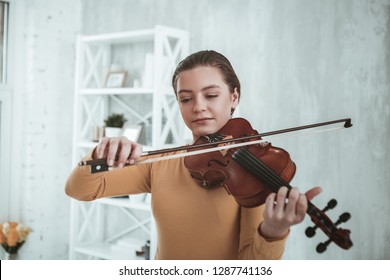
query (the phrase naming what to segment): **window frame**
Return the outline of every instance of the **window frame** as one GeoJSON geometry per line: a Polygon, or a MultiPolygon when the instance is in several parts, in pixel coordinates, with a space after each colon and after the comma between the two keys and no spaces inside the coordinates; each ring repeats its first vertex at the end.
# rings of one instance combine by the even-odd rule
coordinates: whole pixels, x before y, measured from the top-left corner
{"type": "Polygon", "coordinates": [[[6,5],[4,20],[5,21],[4,28],[4,40],[3,38],[4,47],[2,53],[2,62],[0,66],[2,69],[0,80],[0,217],[1,221],[5,221],[10,218],[11,196],[11,175],[10,177],[11,169],[10,165],[11,163],[11,131],[12,123],[11,125],[12,117],[12,96],[13,90],[8,80],[9,69],[8,64],[10,55],[9,51],[10,37],[9,29],[10,25],[11,2],[2,0],[1,3],[5,3],[6,5]]]}
{"type": "Polygon", "coordinates": [[[8,1],[0,0],[0,4],[4,4],[3,15],[4,15],[3,22],[3,39],[2,37],[3,44],[3,48],[1,53],[0,78],[0,84],[7,84],[7,68],[8,48],[8,35],[9,15],[9,3],[8,1]]]}

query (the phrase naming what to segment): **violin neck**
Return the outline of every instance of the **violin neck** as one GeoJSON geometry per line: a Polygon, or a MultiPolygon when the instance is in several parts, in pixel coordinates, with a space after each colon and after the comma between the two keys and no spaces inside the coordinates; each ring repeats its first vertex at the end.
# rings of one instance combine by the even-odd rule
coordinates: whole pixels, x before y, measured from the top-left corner
{"type": "MultiPolygon", "coordinates": [[[[233,155],[232,158],[245,169],[262,181],[268,186],[272,189],[272,191],[276,193],[283,186],[287,187],[289,191],[293,187],[286,181],[278,175],[271,169],[265,164],[251,153],[246,147],[238,149],[233,155]]],[[[309,200],[308,205],[307,214],[315,214],[317,209],[309,200]]]]}

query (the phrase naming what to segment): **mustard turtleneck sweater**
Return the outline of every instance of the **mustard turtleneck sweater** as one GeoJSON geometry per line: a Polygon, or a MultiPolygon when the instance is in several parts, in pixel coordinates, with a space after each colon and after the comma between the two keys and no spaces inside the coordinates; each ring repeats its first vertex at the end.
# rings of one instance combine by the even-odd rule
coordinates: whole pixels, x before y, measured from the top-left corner
{"type": "MultiPolygon", "coordinates": [[[[156,259],[218,259],[281,259],[287,237],[281,240],[267,240],[258,233],[258,228],[263,219],[263,206],[252,208],[244,208],[239,206],[231,195],[222,187],[210,190],[203,189],[192,179],[184,164],[184,158],[178,158],[152,163],[135,165],[100,173],[91,174],[89,166],[75,167],[67,180],[65,190],[66,194],[78,200],[89,201],[104,197],[143,193],[151,193],[151,205],[158,233],[158,239],[156,259]]],[[[92,151],[84,160],[91,160],[92,151]]]]}

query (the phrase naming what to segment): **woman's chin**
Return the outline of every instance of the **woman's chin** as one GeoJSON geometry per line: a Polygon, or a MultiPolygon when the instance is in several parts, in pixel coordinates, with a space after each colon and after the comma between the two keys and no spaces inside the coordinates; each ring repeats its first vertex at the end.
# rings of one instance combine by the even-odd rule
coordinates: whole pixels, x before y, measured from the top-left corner
{"type": "Polygon", "coordinates": [[[198,138],[213,134],[217,132],[217,131],[210,129],[201,129],[193,131],[193,133],[194,139],[198,139],[198,138]]]}

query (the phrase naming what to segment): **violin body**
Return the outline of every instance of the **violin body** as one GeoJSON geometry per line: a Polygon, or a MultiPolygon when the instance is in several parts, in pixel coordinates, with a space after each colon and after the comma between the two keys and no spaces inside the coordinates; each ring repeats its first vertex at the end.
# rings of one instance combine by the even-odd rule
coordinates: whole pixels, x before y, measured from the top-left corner
{"type": "MultiPolygon", "coordinates": [[[[246,207],[255,207],[264,203],[266,198],[273,190],[263,180],[248,172],[236,161],[232,159],[234,152],[227,148],[227,150],[217,151],[199,155],[186,157],[184,162],[191,175],[203,188],[210,189],[220,186],[224,186],[229,194],[233,195],[239,205],[246,207]]],[[[272,146],[271,143],[260,143],[255,145],[251,145],[241,149],[246,149],[258,159],[259,159],[284,180],[290,183],[295,173],[296,167],[288,152],[280,148],[272,146]]],[[[194,144],[195,146],[201,144],[212,141],[226,140],[230,138],[235,139],[252,135],[258,135],[258,132],[252,128],[249,122],[241,118],[235,118],[228,122],[216,135],[199,138],[194,144]]],[[[248,138],[244,141],[252,141],[248,138]]],[[[229,145],[229,143],[223,145],[229,145]]]]}

